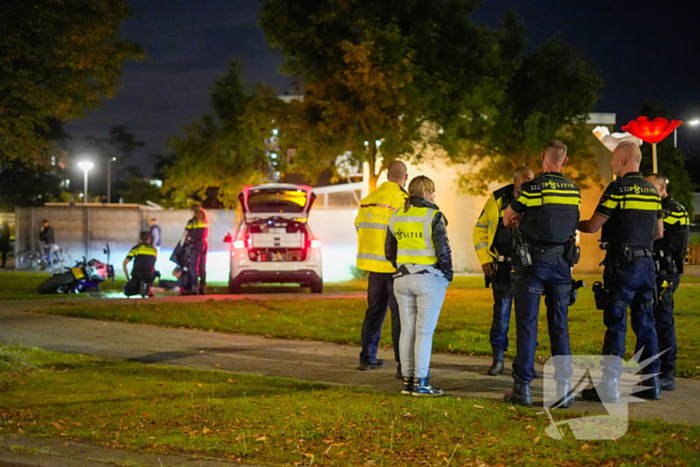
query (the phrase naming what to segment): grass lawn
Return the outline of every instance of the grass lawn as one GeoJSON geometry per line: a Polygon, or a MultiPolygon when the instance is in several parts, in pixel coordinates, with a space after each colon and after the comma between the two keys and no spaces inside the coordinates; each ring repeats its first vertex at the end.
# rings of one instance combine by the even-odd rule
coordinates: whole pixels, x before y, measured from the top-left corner
{"type": "MultiPolygon", "coordinates": [[[[289,300],[265,300],[264,296],[240,300],[211,301],[184,304],[176,303],[156,303],[141,299],[136,305],[105,303],[94,300],[67,301],[45,312],[68,316],[125,321],[249,334],[255,334],[281,338],[316,340],[352,344],[360,344],[360,331],[366,306],[365,297],[333,299],[295,297],[291,294],[289,300]]],[[[491,355],[489,336],[492,315],[492,296],[490,289],[455,289],[449,288],[434,337],[433,347],[436,351],[466,354],[491,355]]],[[[676,294],[676,317],[679,352],[677,366],[677,375],[688,377],[700,375],[700,310],[697,305],[700,301],[700,288],[693,286],[680,287],[676,294]]],[[[579,355],[600,353],[605,329],[601,311],[595,309],[592,291],[588,288],[581,291],[576,305],[570,308],[569,320],[572,351],[579,355]]],[[[545,313],[541,312],[538,356],[549,357],[550,341],[547,332],[545,313]]],[[[627,338],[628,359],[633,354],[635,338],[630,327],[627,338]]],[[[511,343],[507,356],[514,357],[515,328],[512,324],[509,335],[511,343]]],[[[383,332],[381,342],[386,346],[390,345],[390,332],[383,332]]]]}
{"type": "MultiPolygon", "coordinates": [[[[544,433],[550,419],[533,411],[475,399],[444,398],[424,399],[298,382],[291,380],[112,361],[15,347],[0,347],[0,391],[0,433],[21,433],[33,436],[71,439],[104,446],[162,453],[179,452],[221,457],[256,463],[341,466],[470,465],[695,465],[700,454],[699,426],[671,425],[658,421],[632,421],[626,434],[616,441],[578,441],[568,431],[561,442],[550,438],[544,433]]],[[[581,416],[575,412],[555,413],[555,419],[581,416]]]]}

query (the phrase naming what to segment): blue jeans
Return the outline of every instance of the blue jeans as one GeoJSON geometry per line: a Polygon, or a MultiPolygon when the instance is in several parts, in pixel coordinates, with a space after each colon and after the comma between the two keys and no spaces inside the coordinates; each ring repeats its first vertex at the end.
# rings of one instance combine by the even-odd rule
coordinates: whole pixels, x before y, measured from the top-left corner
{"type": "Polygon", "coordinates": [[[490,332],[490,341],[492,345],[499,347],[506,351],[509,343],[508,336],[513,299],[511,288],[510,269],[510,263],[499,263],[497,273],[493,280],[492,284],[494,301],[492,326],[490,332]]]}
{"type": "MultiPolygon", "coordinates": [[[[568,323],[568,308],[571,283],[571,265],[559,254],[539,253],[533,255],[534,266],[528,267],[516,267],[511,278],[515,305],[517,344],[517,353],[513,365],[513,378],[524,383],[530,383],[534,377],[533,373],[537,343],[538,319],[542,293],[546,293],[545,303],[552,356],[571,356],[568,323]]],[[[555,368],[554,380],[561,382],[569,380],[573,373],[569,359],[560,359],[555,368]]]]}
{"type": "Polygon", "coordinates": [[[661,286],[657,278],[657,283],[659,294],[658,303],[655,307],[654,311],[655,327],[657,334],[659,350],[664,353],[660,356],[660,368],[661,372],[674,372],[676,364],[677,348],[674,314],[674,294],[680,283],[680,275],[669,275],[666,280],[669,286],[662,291],[661,286]]]}
{"type": "MultiPolygon", "coordinates": [[[[658,354],[658,343],[654,315],[655,268],[654,261],[649,257],[641,257],[629,262],[623,262],[613,267],[606,267],[604,274],[604,280],[605,286],[610,292],[604,311],[604,321],[607,328],[604,339],[603,350],[603,355],[614,355],[623,358],[625,353],[625,341],[627,326],[627,309],[630,309],[632,327],[637,337],[635,353],[643,348],[641,355],[641,362],[658,354]]],[[[603,371],[604,375],[614,378],[619,378],[622,374],[622,360],[614,362],[610,360],[603,371]]],[[[652,363],[641,371],[646,374],[659,372],[659,360],[655,359],[652,363]]]]}
{"type": "Polygon", "coordinates": [[[401,317],[400,352],[403,377],[428,378],[433,336],[443,303],[448,282],[440,272],[436,274],[411,274],[396,278],[394,282],[394,289],[401,317]]]}
{"type": "Polygon", "coordinates": [[[368,280],[368,292],[367,296],[368,306],[365,316],[362,329],[362,350],[360,356],[360,360],[365,362],[376,363],[376,357],[384,321],[387,313],[387,309],[391,309],[391,317],[392,339],[395,357],[395,361],[399,363],[399,340],[401,329],[398,307],[394,293],[394,282],[393,273],[384,273],[370,272],[368,280]]]}

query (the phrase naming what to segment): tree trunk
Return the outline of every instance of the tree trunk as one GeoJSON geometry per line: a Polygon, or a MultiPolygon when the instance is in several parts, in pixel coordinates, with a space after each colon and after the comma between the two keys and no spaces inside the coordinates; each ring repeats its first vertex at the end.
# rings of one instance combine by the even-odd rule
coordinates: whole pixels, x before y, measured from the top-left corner
{"type": "MultiPolygon", "coordinates": [[[[376,146],[375,142],[371,141],[367,148],[367,159],[369,167],[369,193],[376,191],[379,175],[376,171],[377,167],[376,154],[377,156],[376,146]]],[[[380,174],[381,172],[381,165],[380,167],[380,174]]]]}

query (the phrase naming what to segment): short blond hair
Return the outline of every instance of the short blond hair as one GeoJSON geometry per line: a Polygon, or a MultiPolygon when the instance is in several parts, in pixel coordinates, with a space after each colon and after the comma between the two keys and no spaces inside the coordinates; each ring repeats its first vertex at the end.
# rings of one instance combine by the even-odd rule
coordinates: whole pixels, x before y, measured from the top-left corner
{"type": "Polygon", "coordinates": [[[568,147],[560,140],[554,139],[549,141],[544,150],[547,157],[556,162],[559,163],[563,162],[567,155],[568,147]]]}

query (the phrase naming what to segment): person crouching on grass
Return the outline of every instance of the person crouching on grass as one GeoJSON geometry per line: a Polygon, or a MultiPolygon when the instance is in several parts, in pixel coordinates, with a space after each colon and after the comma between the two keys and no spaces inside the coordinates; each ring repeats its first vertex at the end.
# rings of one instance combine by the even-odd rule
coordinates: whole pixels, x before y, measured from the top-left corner
{"type": "Polygon", "coordinates": [[[386,258],[397,268],[394,277],[394,292],[398,303],[401,320],[400,356],[403,379],[402,394],[417,396],[442,396],[442,390],[430,385],[429,372],[433,336],[444,299],[447,287],[453,276],[451,252],[446,230],[447,221],[435,203],[435,183],[427,177],[419,175],[410,182],[408,191],[410,198],[406,200],[404,208],[397,211],[390,218],[385,247],[386,258]]]}

